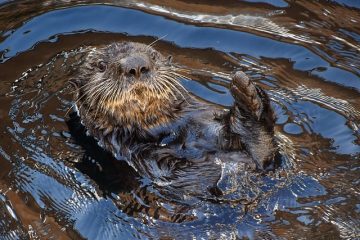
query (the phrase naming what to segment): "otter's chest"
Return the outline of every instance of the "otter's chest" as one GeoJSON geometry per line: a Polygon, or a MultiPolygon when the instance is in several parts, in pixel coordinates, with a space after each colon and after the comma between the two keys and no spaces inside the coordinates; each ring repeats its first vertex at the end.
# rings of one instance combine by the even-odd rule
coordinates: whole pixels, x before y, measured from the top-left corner
{"type": "Polygon", "coordinates": [[[180,158],[189,159],[193,159],[200,158],[207,154],[212,153],[216,153],[220,148],[221,137],[223,134],[223,125],[219,122],[214,120],[213,114],[207,114],[202,116],[199,116],[195,119],[191,119],[184,124],[179,127],[173,129],[165,135],[159,138],[158,146],[163,149],[167,149],[175,155],[180,158]]]}

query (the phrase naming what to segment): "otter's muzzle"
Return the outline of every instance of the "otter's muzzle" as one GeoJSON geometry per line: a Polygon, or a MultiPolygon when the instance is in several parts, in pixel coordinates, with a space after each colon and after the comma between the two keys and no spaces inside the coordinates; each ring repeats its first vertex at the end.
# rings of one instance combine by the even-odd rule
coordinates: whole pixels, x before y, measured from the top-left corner
{"type": "Polygon", "coordinates": [[[142,75],[146,74],[150,71],[151,65],[149,58],[145,55],[139,54],[135,54],[137,55],[132,55],[128,57],[124,58],[120,60],[120,64],[121,72],[129,76],[133,76],[137,78],[141,78],[143,76],[142,75]]]}

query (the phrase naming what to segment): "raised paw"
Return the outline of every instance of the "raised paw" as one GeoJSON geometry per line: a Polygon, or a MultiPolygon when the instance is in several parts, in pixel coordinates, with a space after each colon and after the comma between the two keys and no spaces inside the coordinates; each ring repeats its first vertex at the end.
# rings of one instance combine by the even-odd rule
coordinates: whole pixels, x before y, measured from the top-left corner
{"type": "Polygon", "coordinates": [[[255,117],[259,120],[263,111],[263,105],[262,100],[259,94],[261,94],[257,89],[255,85],[247,76],[244,72],[238,71],[233,75],[230,90],[235,100],[235,104],[243,111],[255,117]]]}

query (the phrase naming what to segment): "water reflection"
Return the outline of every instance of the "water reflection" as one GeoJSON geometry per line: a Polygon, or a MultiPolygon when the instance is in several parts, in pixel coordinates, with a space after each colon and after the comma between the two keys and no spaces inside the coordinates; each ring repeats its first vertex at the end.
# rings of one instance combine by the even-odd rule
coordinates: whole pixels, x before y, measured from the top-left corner
{"type": "Polygon", "coordinates": [[[295,1],[224,1],[220,3],[208,1],[173,1],[165,3],[154,0],[145,3],[137,1],[109,2],[108,6],[89,4],[77,6],[67,1],[45,1],[41,3],[34,1],[8,2],[0,6],[0,103],[0,215],[0,236],[5,239],[20,238],[109,239],[124,238],[176,238],[180,239],[199,238],[259,238],[354,239],[359,237],[359,204],[358,199],[360,138],[359,131],[360,116],[359,45],[359,6],[351,1],[323,2],[295,1]],[[217,202],[199,199],[183,204],[165,197],[147,180],[136,174],[131,168],[100,149],[85,133],[75,118],[66,114],[72,99],[67,83],[81,56],[81,46],[105,44],[114,41],[134,41],[149,43],[162,36],[167,36],[156,44],[157,49],[167,55],[173,55],[175,63],[189,70],[189,75],[194,81],[183,80],[184,86],[194,94],[208,101],[225,107],[231,105],[233,101],[228,91],[229,75],[237,70],[243,70],[270,94],[277,117],[276,133],[282,153],[282,163],[276,172],[263,176],[243,177],[258,193],[251,202],[217,202]]]}

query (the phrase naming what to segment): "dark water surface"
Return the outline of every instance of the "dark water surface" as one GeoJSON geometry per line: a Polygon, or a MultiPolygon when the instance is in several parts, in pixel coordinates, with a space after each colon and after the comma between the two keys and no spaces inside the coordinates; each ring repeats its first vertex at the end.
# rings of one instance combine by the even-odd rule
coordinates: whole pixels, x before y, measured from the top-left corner
{"type": "MultiPolygon", "coordinates": [[[[355,0],[323,1],[248,0],[198,1],[179,0],[169,1],[151,0],[146,2],[136,1],[110,1],[101,4],[95,1],[31,1],[0,1],[0,239],[271,239],[360,239],[360,2],[355,0]],[[193,199],[187,202],[179,202],[161,195],[148,180],[140,177],[123,162],[117,161],[101,150],[67,111],[72,105],[72,90],[67,82],[77,67],[82,46],[106,44],[116,41],[135,41],[148,44],[159,38],[154,47],[166,55],[173,54],[175,63],[191,71],[189,75],[194,81],[182,80],[187,89],[200,98],[225,107],[231,105],[233,100],[228,91],[229,75],[238,70],[244,71],[268,92],[277,115],[276,134],[283,157],[283,163],[276,171],[265,175],[257,175],[241,172],[228,182],[232,184],[226,200],[193,199]]],[[[223,170],[232,172],[231,166],[224,164],[223,170]]]]}

